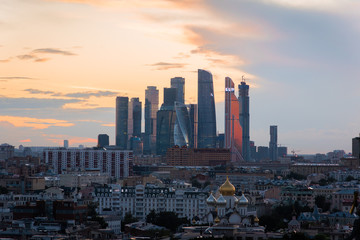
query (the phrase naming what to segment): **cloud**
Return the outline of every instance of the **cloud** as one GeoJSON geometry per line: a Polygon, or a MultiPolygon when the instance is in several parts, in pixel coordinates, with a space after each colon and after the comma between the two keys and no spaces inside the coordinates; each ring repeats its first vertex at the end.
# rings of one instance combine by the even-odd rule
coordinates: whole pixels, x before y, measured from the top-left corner
{"type": "Polygon", "coordinates": [[[25,139],[23,140],[19,140],[19,142],[24,143],[32,142],[31,141],[31,139],[25,139]]]}
{"type": "Polygon", "coordinates": [[[159,62],[154,64],[150,64],[147,66],[152,66],[156,67],[156,70],[166,70],[176,68],[182,68],[186,66],[187,65],[189,64],[179,63],[171,63],[163,62],[159,62]]]}
{"type": "Polygon", "coordinates": [[[20,55],[17,56],[18,59],[23,60],[32,60],[35,62],[45,62],[51,60],[50,58],[46,58],[41,56],[44,55],[49,55],[47,54],[54,55],[73,56],[74,56],[78,55],[72,52],[63,50],[56,48],[38,48],[40,49],[35,49],[30,52],[26,54],[20,55]]]}
{"type": "Polygon", "coordinates": [[[37,98],[13,98],[1,97],[0,95],[0,104],[1,102],[0,109],[2,114],[6,111],[16,112],[20,113],[19,110],[24,111],[28,109],[39,109],[37,110],[43,109],[47,111],[50,109],[58,109],[62,108],[62,106],[68,103],[74,103],[79,102],[82,100],[74,99],[65,99],[37,98]]]}
{"type": "Polygon", "coordinates": [[[16,127],[29,127],[35,129],[45,129],[53,126],[58,127],[69,127],[74,125],[74,124],[64,120],[50,119],[43,119],[26,117],[10,116],[0,116],[0,122],[7,122],[16,127]]]}
{"type": "Polygon", "coordinates": [[[87,99],[91,97],[108,97],[115,96],[119,93],[118,92],[110,91],[100,91],[102,90],[96,91],[90,91],[82,92],[68,93],[66,94],[58,92],[51,91],[47,91],[36,89],[24,89],[24,91],[26,91],[31,94],[42,94],[49,95],[57,97],[69,97],[73,99],[87,99]]]}
{"type": "Polygon", "coordinates": [[[3,63],[10,62],[11,58],[7,58],[9,59],[0,59],[0,63],[3,63]]]}
{"type": "Polygon", "coordinates": [[[26,89],[23,91],[26,91],[30,93],[31,94],[56,94],[55,92],[51,91],[44,91],[36,89],[26,89]]]}
{"type": "Polygon", "coordinates": [[[34,78],[29,77],[15,76],[12,76],[8,77],[0,77],[0,79],[5,80],[34,80],[34,78]]]}
{"type": "Polygon", "coordinates": [[[65,96],[75,98],[82,98],[99,97],[109,97],[114,96],[118,94],[118,92],[108,91],[88,91],[86,92],[79,92],[66,94],[62,95],[65,96]]]}
{"type": "Polygon", "coordinates": [[[109,123],[105,124],[101,124],[102,126],[111,127],[115,127],[115,123],[109,123]]]}
{"type": "Polygon", "coordinates": [[[36,49],[32,51],[32,53],[37,54],[57,54],[61,55],[72,56],[77,55],[71,52],[58,49],[54,48],[42,48],[40,49],[36,49]]]}

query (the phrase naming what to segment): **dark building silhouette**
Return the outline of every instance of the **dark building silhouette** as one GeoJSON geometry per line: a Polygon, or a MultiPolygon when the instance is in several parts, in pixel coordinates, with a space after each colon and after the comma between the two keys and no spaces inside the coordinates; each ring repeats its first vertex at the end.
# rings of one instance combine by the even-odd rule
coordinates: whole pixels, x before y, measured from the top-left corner
{"type": "Polygon", "coordinates": [[[171,88],[175,88],[177,89],[176,100],[176,101],[184,104],[185,102],[185,79],[181,77],[173,77],[175,78],[171,78],[171,88]]]}
{"type": "Polygon", "coordinates": [[[287,148],[288,147],[280,146],[277,148],[278,152],[278,157],[286,157],[287,155],[287,148]]]}
{"type": "Polygon", "coordinates": [[[99,134],[98,137],[98,147],[102,147],[111,145],[109,143],[109,136],[106,134],[99,134]]]}
{"type": "Polygon", "coordinates": [[[198,124],[198,109],[197,104],[190,104],[190,110],[189,110],[191,126],[191,133],[189,147],[193,148],[197,148],[197,142],[198,124]]]}
{"type": "Polygon", "coordinates": [[[143,141],[144,145],[144,154],[155,154],[156,150],[156,128],[157,124],[156,120],[157,116],[157,112],[159,109],[159,93],[158,88],[157,90],[155,86],[148,86],[146,90],[145,91],[145,130],[143,141]]]}
{"type": "Polygon", "coordinates": [[[128,149],[127,148],[128,136],[128,105],[129,101],[128,97],[117,97],[116,100],[116,146],[117,146],[122,150],[128,149]]]}
{"type": "Polygon", "coordinates": [[[142,104],[139,100],[139,98],[131,98],[129,105],[128,122],[128,136],[129,138],[134,136],[139,137],[141,136],[141,129],[142,109],[142,104]]]}
{"type": "Polygon", "coordinates": [[[165,155],[168,148],[174,146],[174,129],[176,118],[175,104],[176,98],[177,89],[173,88],[164,88],[164,102],[160,109],[157,113],[156,140],[156,154],[161,155],[165,155]]]}
{"type": "Polygon", "coordinates": [[[352,156],[354,156],[356,158],[360,159],[360,137],[356,137],[352,139],[352,156]]]}
{"type": "Polygon", "coordinates": [[[214,96],[213,81],[212,74],[207,71],[199,69],[198,72],[198,137],[198,148],[216,148],[216,120],[215,105],[214,96]]]}
{"type": "Polygon", "coordinates": [[[254,141],[250,141],[250,157],[251,161],[255,161],[256,159],[256,148],[255,143],[254,141]]]}
{"type": "Polygon", "coordinates": [[[247,85],[244,79],[243,79],[240,85],[238,85],[239,93],[239,99],[238,97],[240,108],[240,123],[242,127],[243,134],[242,141],[242,155],[244,160],[246,161],[250,161],[250,124],[249,103],[249,85],[247,85]]]}
{"type": "Polygon", "coordinates": [[[276,161],[278,157],[277,140],[277,126],[273,125],[274,126],[270,126],[270,134],[269,151],[269,156],[272,161],[276,161]]]}
{"type": "Polygon", "coordinates": [[[269,148],[265,146],[258,146],[257,149],[258,150],[257,153],[257,157],[259,161],[264,160],[268,160],[269,158],[269,148]]]}

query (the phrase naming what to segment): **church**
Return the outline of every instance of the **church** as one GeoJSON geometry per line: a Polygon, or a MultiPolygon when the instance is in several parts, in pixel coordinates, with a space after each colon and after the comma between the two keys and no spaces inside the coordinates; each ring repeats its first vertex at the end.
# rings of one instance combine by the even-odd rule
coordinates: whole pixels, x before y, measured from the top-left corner
{"type": "Polygon", "coordinates": [[[238,225],[244,227],[258,226],[259,220],[256,211],[248,211],[249,201],[242,192],[242,196],[235,196],[236,190],[233,184],[230,183],[228,176],[225,183],[221,185],[217,192],[215,194],[211,193],[210,194],[206,201],[208,208],[208,212],[204,217],[203,221],[213,225],[215,224],[220,225],[238,225]]]}

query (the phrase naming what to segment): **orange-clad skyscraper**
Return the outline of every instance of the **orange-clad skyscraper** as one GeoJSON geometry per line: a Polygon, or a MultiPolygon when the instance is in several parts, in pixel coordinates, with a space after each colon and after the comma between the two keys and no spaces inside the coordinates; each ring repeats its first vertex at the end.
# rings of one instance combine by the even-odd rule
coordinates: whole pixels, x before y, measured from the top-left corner
{"type": "Polygon", "coordinates": [[[231,153],[231,161],[235,162],[244,160],[242,156],[243,132],[240,122],[239,117],[239,102],[235,94],[234,84],[231,78],[227,77],[225,79],[225,148],[230,149],[231,153]]]}

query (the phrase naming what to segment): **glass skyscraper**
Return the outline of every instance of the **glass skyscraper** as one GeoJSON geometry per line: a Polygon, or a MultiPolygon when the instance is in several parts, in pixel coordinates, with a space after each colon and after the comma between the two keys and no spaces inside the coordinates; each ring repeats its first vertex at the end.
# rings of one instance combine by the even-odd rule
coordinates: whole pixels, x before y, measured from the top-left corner
{"type": "Polygon", "coordinates": [[[185,79],[181,77],[173,77],[175,78],[171,78],[171,88],[175,88],[177,89],[176,100],[176,101],[184,104],[185,102],[185,79]]]}
{"type": "Polygon", "coordinates": [[[130,138],[135,136],[137,137],[141,137],[141,126],[142,108],[142,104],[139,100],[139,98],[131,98],[129,105],[128,122],[128,136],[129,140],[130,138]]]}
{"type": "Polygon", "coordinates": [[[191,132],[192,134],[191,122],[188,107],[184,104],[179,102],[175,102],[176,120],[174,128],[174,141],[175,145],[182,146],[189,146],[191,141],[191,132]]]}
{"type": "Polygon", "coordinates": [[[249,85],[247,85],[244,79],[243,79],[240,85],[238,85],[239,93],[239,98],[238,96],[240,111],[240,116],[239,118],[243,133],[242,142],[243,145],[242,150],[242,155],[244,160],[246,161],[250,161],[250,144],[249,127],[250,123],[249,118],[250,118],[249,109],[249,85]]]}
{"type": "Polygon", "coordinates": [[[144,154],[155,154],[156,148],[156,124],[157,112],[159,109],[159,90],[154,86],[148,86],[146,90],[145,91],[145,123],[144,146],[144,154]]]}
{"type": "Polygon", "coordinates": [[[231,153],[231,159],[233,162],[238,161],[243,161],[242,152],[242,135],[243,133],[239,118],[240,116],[239,112],[240,108],[239,106],[239,102],[235,94],[234,84],[231,78],[227,77],[225,79],[225,148],[230,149],[231,153]]]}
{"type": "Polygon", "coordinates": [[[128,97],[117,97],[116,100],[116,144],[120,149],[125,150],[127,149],[128,135],[128,105],[129,101],[128,97]]]}
{"type": "Polygon", "coordinates": [[[269,149],[269,153],[271,161],[276,161],[278,157],[277,140],[278,136],[277,135],[277,126],[273,125],[274,126],[270,126],[270,136],[269,149]]]}
{"type": "Polygon", "coordinates": [[[176,118],[176,113],[174,105],[176,98],[176,94],[177,88],[164,88],[164,102],[160,109],[157,113],[156,142],[156,154],[161,155],[166,155],[167,149],[174,146],[174,130],[176,118]]]}
{"type": "Polygon", "coordinates": [[[198,69],[198,148],[216,148],[216,123],[215,106],[213,85],[213,81],[212,74],[209,72],[204,70],[198,69]]]}

